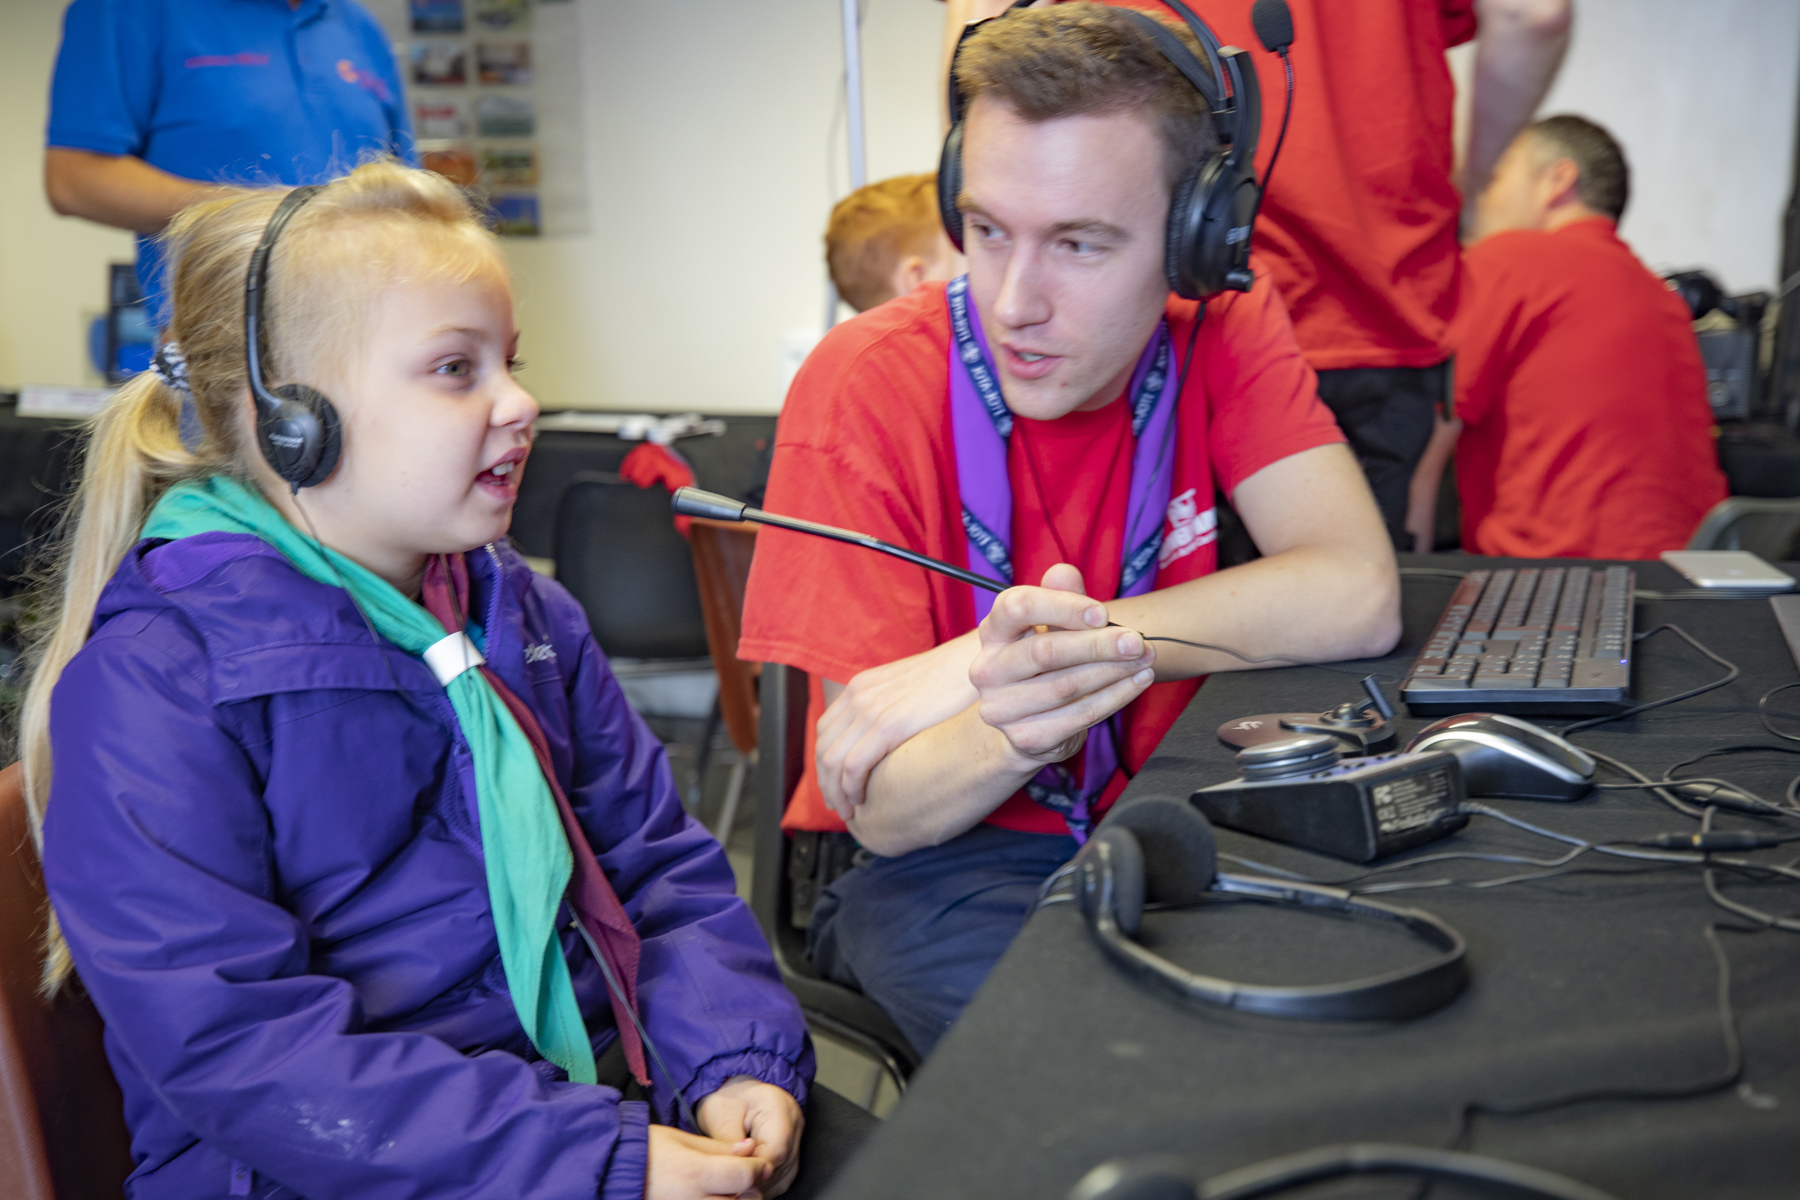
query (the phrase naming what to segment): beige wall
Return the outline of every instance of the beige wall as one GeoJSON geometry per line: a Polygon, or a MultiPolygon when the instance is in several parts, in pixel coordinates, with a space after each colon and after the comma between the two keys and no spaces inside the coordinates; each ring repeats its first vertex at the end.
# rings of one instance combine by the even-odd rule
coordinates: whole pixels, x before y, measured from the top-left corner
{"type": "MultiPolygon", "coordinates": [[[[822,326],[826,290],[820,238],[831,206],[848,188],[842,115],[831,129],[843,62],[838,0],[696,0],[682,4],[587,0],[581,14],[593,220],[589,236],[513,242],[527,369],[520,379],[548,406],[773,413],[782,399],[781,344],[786,332],[822,326]]],[[[870,179],[936,168],[940,114],[936,77],[944,8],[931,0],[868,0],[864,42],[870,179]]]]}
{"type": "Polygon", "coordinates": [[[132,260],[132,235],[52,214],[43,195],[41,163],[49,81],[64,6],[54,0],[0,0],[0,388],[11,389],[25,383],[87,385],[100,383],[86,360],[86,326],[90,317],[104,311],[106,299],[106,263],[132,260]]]}
{"type": "MultiPolygon", "coordinates": [[[[848,187],[841,122],[829,138],[841,67],[839,0],[578,0],[592,217],[589,235],[508,243],[518,282],[527,383],[548,407],[774,412],[780,403],[783,336],[820,325],[824,287],[819,238],[830,204],[848,187]]],[[[1545,111],[1582,110],[1618,132],[1638,175],[1624,233],[1653,265],[1712,265],[1733,290],[1772,285],[1780,236],[1776,224],[1791,178],[1800,6],[1788,0],[1580,0],[1571,57],[1545,111]]],[[[86,383],[84,318],[102,307],[105,262],[130,257],[129,236],[49,214],[38,177],[46,91],[62,5],[56,0],[0,0],[0,246],[0,383],[86,383]]],[[[935,167],[940,102],[936,75],[943,6],[930,0],[866,0],[865,56],[871,178],[935,167]]]]}

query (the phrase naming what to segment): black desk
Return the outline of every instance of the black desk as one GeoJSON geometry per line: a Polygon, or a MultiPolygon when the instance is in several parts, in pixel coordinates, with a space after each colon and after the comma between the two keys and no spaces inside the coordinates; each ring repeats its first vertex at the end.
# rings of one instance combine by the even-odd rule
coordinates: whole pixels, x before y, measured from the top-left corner
{"type": "MultiPolygon", "coordinates": [[[[1479,892],[1453,888],[1402,892],[1389,898],[1438,913],[1468,936],[1472,980],[1468,993],[1439,1013],[1402,1025],[1287,1022],[1192,1009],[1138,987],[1109,967],[1073,906],[1059,904],[1036,915],[921,1072],[892,1118],[829,1195],[833,1197],[1058,1198],[1088,1169],[1112,1155],[1157,1152],[1185,1154],[1210,1175],[1322,1144],[1352,1140],[1444,1145],[1464,1101],[1526,1102],[1607,1085],[1665,1088],[1717,1077],[1725,1059],[1706,924],[1736,920],[1707,902],[1694,869],[1639,875],[1602,860],[1603,871],[1479,892]]],[[[1800,936],[1725,933],[1751,1092],[1680,1101],[1594,1103],[1534,1118],[1477,1118],[1471,1149],[1569,1174],[1623,1198],[1800,1196],[1800,936]]],[[[1772,741],[1750,715],[1761,692],[1799,677],[1765,601],[1640,601],[1639,629],[1672,619],[1744,670],[1732,687],[1576,737],[1578,741],[1655,772],[1713,744],[1772,741]]],[[[1256,982],[1308,983],[1352,977],[1417,954],[1415,945],[1383,930],[1244,905],[1146,917],[1147,940],[1178,963],[1256,982]]],[[[1213,730],[1228,717],[1321,707],[1358,695],[1354,676],[1297,668],[1212,678],[1127,793],[1185,792],[1235,773],[1213,730]]],[[[1536,823],[1597,841],[1693,827],[1649,796],[1614,791],[1574,805],[1491,802],[1536,823]]],[[[1637,699],[1655,698],[1717,677],[1721,670],[1666,632],[1638,645],[1637,699]]],[[[1407,577],[1403,649],[1377,666],[1395,679],[1449,598],[1453,579],[1407,577]]],[[[1220,849],[1329,880],[1361,869],[1221,829],[1220,849]]],[[[1504,850],[1552,858],[1552,845],[1477,817],[1462,834],[1416,853],[1460,849],[1504,850]]],[[[1772,794],[1800,769],[1800,756],[1709,759],[1706,767],[1772,794]]],[[[1772,889],[1726,880],[1726,891],[1759,907],[1800,912],[1800,884],[1772,889]]],[[[1461,861],[1392,876],[1490,878],[1531,868],[1461,861]]],[[[1410,1197],[1415,1184],[1390,1179],[1305,1195],[1410,1197]]],[[[1661,564],[1638,564],[1640,588],[1675,589],[1681,581],[1661,564]]],[[[1488,559],[1406,556],[1407,565],[1470,567],[1488,559]]],[[[1434,1198],[1473,1195],[1440,1184],[1434,1198]]],[[[1425,722],[1402,716],[1402,738],[1425,722]]]]}

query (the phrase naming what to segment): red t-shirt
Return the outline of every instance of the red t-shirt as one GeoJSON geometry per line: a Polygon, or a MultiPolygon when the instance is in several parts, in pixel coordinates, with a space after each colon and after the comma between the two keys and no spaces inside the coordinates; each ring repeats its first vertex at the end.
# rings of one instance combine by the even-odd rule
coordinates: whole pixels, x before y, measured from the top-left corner
{"type": "MultiPolygon", "coordinates": [[[[780,419],[766,505],[772,511],[851,528],[960,566],[968,563],[948,408],[949,319],[943,284],[927,285],[838,326],[814,350],[794,380],[780,419]]],[[[791,664],[811,674],[805,772],[783,822],[788,828],[842,830],[817,788],[811,731],[823,709],[822,679],[845,681],[864,670],[928,650],[975,628],[971,586],[878,553],[774,529],[760,532],[746,599],[740,658],[791,664]]],[[[1200,554],[1198,575],[1214,570],[1214,484],[1229,492],[1263,466],[1343,437],[1317,397],[1315,377],[1298,352],[1282,305],[1264,280],[1251,291],[1209,301],[1179,402],[1171,515],[1165,522],[1165,562],[1200,554]]],[[[1016,580],[1036,582],[1050,565],[1066,557],[1082,568],[1091,596],[1110,599],[1116,591],[1133,447],[1123,403],[1049,422],[1019,421],[1009,442],[1008,471],[1014,497],[1012,544],[1016,580]]],[[[1125,711],[1121,759],[1135,772],[1199,685],[1191,681],[1155,684],[1125,711]]],[[[1061,818],[1019,794],[987,819],[1010,829],[1066,833],[1061,818]]],[[[1177,363],[1185,356],[1196,305],[1171,298],[1167,311],[1177,363]]],[[[1102,798],[1103,807],[1124,787],[1121,774],[1102,798]]]]}
{"type": "MultiPolygon", "coordinates": [[[[1290,52],[1295,78],[1294,104],[1285,145],[1257,221],[1254,243],[1281,293],[1306,360],[1317,370],[1359,367],[1423,367],[1449,357],[1448,329],[1458,295],[1460,195],[1452,184],[1454,87],[1444,53],[1476,33],[1475,0],[1288,0],[1296,36],[1290,52]]],[[[1250,22],[1250,0],[1190,0],[1189,6],[1225,45],[1248,49],[1258,72],[1263,111],[1257,158],[1258,178],[1266,171],[1281,126],[1287,82],[1280,57],[1263,50],[1250,22]]],[[[1181,20],[1159,0],[1110,0],[1177,22],[1181,20]]]]}
{"type": "Polygon", "coordinates": [[[1704,369],[1686,305],[1642,264],[1604,218],[1579,221],[1552,232],[1514,230],[1485,238],[1466,253],[1464,298],[1457,322],[1455,414],[1466,424],[1456,447],[1464,547],[1471,552],[1503,556],[1644,559],[1684,546],[1704,513],[1728,493],[1714,444],[1704,369]]]}

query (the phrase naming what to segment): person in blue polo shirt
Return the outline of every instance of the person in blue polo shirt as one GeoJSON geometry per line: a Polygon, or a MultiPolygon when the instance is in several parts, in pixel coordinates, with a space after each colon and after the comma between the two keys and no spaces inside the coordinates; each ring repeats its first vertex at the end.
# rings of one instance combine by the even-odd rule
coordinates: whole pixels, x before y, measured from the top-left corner
{"type": "Polygon", "coordinates": [[[375,19],[354,0],[73,0],[65,15],[64,34],[53,77],[46,143],[46,192],[55,211],[135,231],[139,280],[159,326],[167,323],[161,252],[154,238],[174,214],[221,184],[267,186],[326,182],[374,154],[389,153],[413,160],[412,135],[402,89],[387,37],[375,19]]]}

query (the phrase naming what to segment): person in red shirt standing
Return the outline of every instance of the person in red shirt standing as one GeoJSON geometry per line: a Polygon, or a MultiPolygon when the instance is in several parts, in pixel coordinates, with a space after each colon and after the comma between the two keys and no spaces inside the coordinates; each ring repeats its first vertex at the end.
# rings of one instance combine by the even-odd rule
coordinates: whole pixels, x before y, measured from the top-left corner
{"type": "MultiPolygon", "coordinates": [[[[1253,244],[1290,314],[1301,350],[1318,373],[1320,393],[1361,462],[1396,547],[1412,548],[1404,529],[1410,480],[1432,430],[1434,412],[1449,396],[1449,328],[1458,295],[1460,194],[1453,174],[1454,89],[1445,50],[1476,38],[1469,140],[1462,176],[1477,193],[1504,148],[1528,121],[1553,81],[1567,45],[1573,0],[1287,0],[1292,17],[1293,108],[1279,162],[1262,202],[1253,244]]],[[[1252,0],[1185,0],[1225,43],[1254,49],[1263,102],[1258,172],[1266,172],[1280,134],[1287,83],[1281,59],[1263,52],[1251,22],[1252,0]]],[[[1010,0],[947,0],[947,42],[951,45],[965,22],[1004,11],[1010,0]]],[[[1158,0],[1111,0],[1166,17],[1172,8],[1158,0]]]]}
{"type": "Polygon", "coordinates": [[[1208,106],[1139,25],[1145,18],[1098,3],[1008,14],[970,37],[956,63],[964,98],[960,210],[969,274],[947,285],[927,285],[834,328],[800,370],[782,410],[766,508],[857,529],[1014,585],[999,596],[860,549],[770,529],[759,535],[738,654],[806,669],[817,736],[785,824],[794,831],[849,831],[868,855],[828,887],[813,913],[808,950],[819,970],[874,997],[922,1052],[936,1042],[1022,924],[1044,878],[1069,859],[1211,670],[1382,654],[1398,639],[1398,585],[1391,548],[1365,482],[1326,409],[1269,280],[1196,303],[1171,298],[1164,254],[1172,191],[1218,141],[1208,106]],[[1231,496],[1266,558],[1216,574],[1215,488],[1231,496]]]}
{"type": "Polygon", "coordinates": [[[1531,125],[1508,149],[1477,207],[1478,240],[1466,254],[1464,302],[1456,323],[1457,361],[1454,419],[1443,424],[1422,471],[1411,525],[1429,529],[1441,467],[1454,445],[1465,551],[1502,556],[1643,559],[1684,546],[1705,512],[1728,493],[1716,454],[1703,365],[1687,305],[1642,264],[1615,231],[1630,191],[1628,167],[1616,141],[1601,127],[1577,116],[1556,116],[1531,125]]]}

